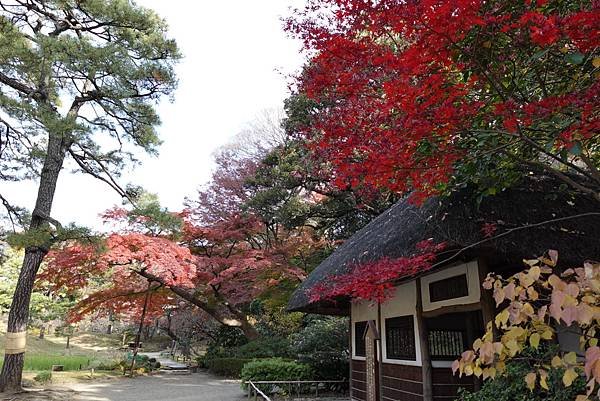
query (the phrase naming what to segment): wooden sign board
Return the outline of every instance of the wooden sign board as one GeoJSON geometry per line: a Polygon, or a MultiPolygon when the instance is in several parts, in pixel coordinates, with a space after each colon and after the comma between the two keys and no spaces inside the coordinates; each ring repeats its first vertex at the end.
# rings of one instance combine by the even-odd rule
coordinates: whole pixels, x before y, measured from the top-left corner
{"type": "Polygon", "coordinates": [[[377,386],[377,357],[376,340],[381,339],[374,320],[369,321],[364,334],[365,338],[366,354],[366,401],[378,401],[377,386]]]}

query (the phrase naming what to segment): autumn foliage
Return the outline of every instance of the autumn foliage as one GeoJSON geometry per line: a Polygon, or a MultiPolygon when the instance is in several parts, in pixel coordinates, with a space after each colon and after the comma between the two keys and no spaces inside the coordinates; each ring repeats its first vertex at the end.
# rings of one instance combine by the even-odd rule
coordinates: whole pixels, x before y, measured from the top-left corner
{"type": "Polygon", "coordinates": [[[175,304],[175,297],[166,290],[165,286],[178,286],[193,288],[196,271],[193,257],[187,248],[180,246],[166,238],[154,237],[138,233],[111,234],[100,249],[97,245],[75,243],[53,251],[48,255],[47,266],[38,276],[38,281],[50,283],[50,289],[66,291],[73,294],[86,288],[90,293],[79,302],[71,312],[70,320],[78,320],[88,314],[96,312],[111,313],[121,316],[125,319],[134,319],[140,315],[148,285],[148,280],[140,276],[140,272],[148,273],[161,278],[163,286],[155,284],[147,316],[148,320],[161,316],[164,306],[175,304]]]}
{"type": "Polygon", "coordinates": [[[579,337],[580,352],[567,352],[556,355],[550,360],[532,361],[531,371],[524,379],[532,391],[538,386],[543,390],[548,390],[548,370],[555,368],[565,369],[562,378],[564,386],[569,386],[583,372],[587,379],[587,394],[578,396],[576,401],[584,401],[594,394],[600,397],[600,352],[598,336],[600,329],[600,265],[590,262],[579,268],[566,270],[561,273],[555,268],[558,256],[557,252],[551,250],[548,257],[526,261],[530,268],[506,279],[490,274],[484,283],[484,288],[492,290],[497,306],[502,308],[493,322],[489,323],[485,335],[473,343],[473,349],[464,352],[459,360],[454,362],[453,370],[461,375],[473,375],[487,379],[503,373],[509,360],[518,357],[529,347],[537,349],[545,343],[557,340],[557,327],[562,326],[579,337]]]}
{"type": "Polygon", "coordinates": [[[420,242],[417,246],[418,253],[410,257],[392,258],[383,258],[373,262],[358,264],[347,273],[329,278],[325,283],[320,283],[311,288],[309,296],[312,302],[327,300],[332,301],[344,297],[348,297],[354,300],[363,300],[372,302],[383,303],[393,295],[394,283],[398,280],[412,277],[431,269],[436,257],[436,253],[445,248],[445,244],[435,244],[430,240],[420,242]]]}
{"type": "Polygon", "coordinates": [[[385,187],[397,192],[415,191],[415,199],[443,190],[451,180],[465,180],[478,183],[499,181],[504,184],[515,177],[506,172],[514,167],[538,168],[555,174],[557,169],[548,161],[553,160],[592,179],[597,166],[590,156],[600,123],[598,119],[598,69],[600,65],[598,54],[600,12],[595,1],[572,2],[517,0],[506,1],[450,0],[397,1],[393,0],[312,0],[287,23],[289,31],[301,38],[312,57],[297,82],[299,90],[318,104],[312,112],[312,120],[300,133],[310,141],[312,151],[334,164],[337,185],[385,187]]]}

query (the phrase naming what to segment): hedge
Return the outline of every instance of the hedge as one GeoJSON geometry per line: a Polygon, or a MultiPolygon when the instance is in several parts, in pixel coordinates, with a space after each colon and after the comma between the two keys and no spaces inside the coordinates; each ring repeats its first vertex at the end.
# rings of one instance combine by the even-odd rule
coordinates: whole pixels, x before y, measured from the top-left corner
{"type": "Polygon", "coordinates": [[[241,373],[242,369],[246,363],[254,361],[253,359],[245,358],[214,358],[205,360],[206,367],[213,373],[218,375],[235,378],[239,378],[241,373]]]}
{"type": "MultiPolygon", "coordinates": [[[[308,380],[313,379],[313,369],[308,365],[279,358],[256,360],[245,364],[241,372],[242,387],[247,390],[247,381],[285,381],[308,380]]],[[[272,386],[260,386],[263,391],[273,392],[272,386]]]]}

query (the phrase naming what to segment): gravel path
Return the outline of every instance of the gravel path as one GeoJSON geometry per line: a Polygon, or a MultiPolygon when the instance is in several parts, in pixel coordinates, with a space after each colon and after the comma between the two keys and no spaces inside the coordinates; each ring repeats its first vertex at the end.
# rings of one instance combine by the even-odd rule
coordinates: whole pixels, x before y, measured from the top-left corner
{"type": "Polygon", "coordinates": [[[195,373],[187,375],[175,374],[163,374],[147,377],[139,377],[135,379],[121,379],[103,383],[81,384],[70,386],[79,394],[72,400],[77,401],[240,401],[245,399],[239,381],[220,379],[205,373],[195,373]]]}

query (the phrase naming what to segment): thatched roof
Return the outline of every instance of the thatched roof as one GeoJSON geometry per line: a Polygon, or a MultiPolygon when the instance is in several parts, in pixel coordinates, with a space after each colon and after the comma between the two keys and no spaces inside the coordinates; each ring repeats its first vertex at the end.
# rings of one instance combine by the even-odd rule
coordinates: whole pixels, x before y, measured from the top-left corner
{"type": "Polygon", "coordinates": [[[431,238],[436,243],[445,242],[448,246],[443,254],[438,255],[438,262],[454,255],[453,261],[485,257],[491,269],[498,271],[522,267],[522,260],[536,257],[551,249],[559,250],[559,264],[563,266],[576,266],[589,259],[600,260],[600,215],[564,220],[523,229],[516,228],[591,212],[600,212],[600,204],[587,196],[567,190],[559,190],[560,183],[553,179],[527,177],[521,184],[493,196],[485,197],[478,206],[473,190],[466,189],[455,192],[448,196],[432,198],[419,208],[405,198],[376,218],[344,243],[315,269],[292,296],[288,306],[289,310],[334,314],[347,314],[349,305],[348,300],[341,300],[335,304],[311,303],[306,293],[317,284],[347,272],[357,265],[379,260],[383,257],[396,258],[415,254],[417,242],[431,238]],[[493,223],[497,225],[496,235],[513,230],[502,238],[473,245],[485,239],[482,229],[483,223],[493,223]],[[468,248],[456,255],[457,249],[468,248]]]}

